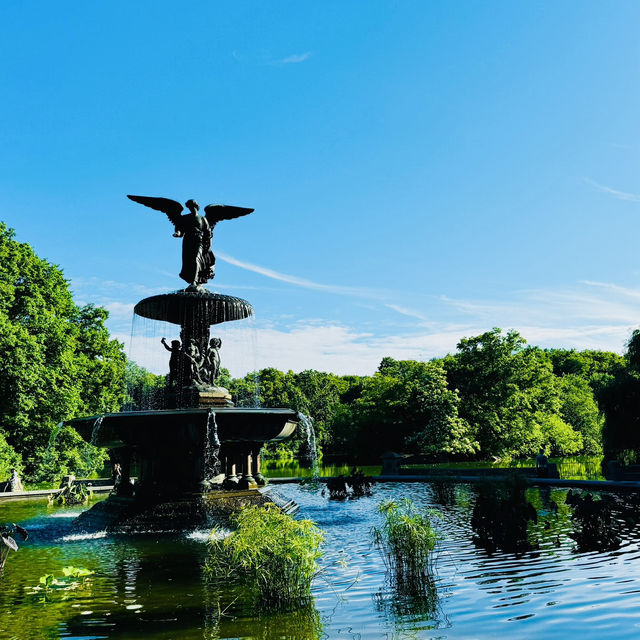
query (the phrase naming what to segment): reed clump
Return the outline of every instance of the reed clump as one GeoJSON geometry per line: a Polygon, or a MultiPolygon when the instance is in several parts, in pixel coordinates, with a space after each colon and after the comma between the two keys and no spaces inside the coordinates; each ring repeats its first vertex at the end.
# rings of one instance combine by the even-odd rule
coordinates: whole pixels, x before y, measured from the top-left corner
{"type": "Polygon", "coordinates": [[[205,567],[205,575],[212,581],[239,581],[247,586],[258,606],[268,609],[288,609],[307,604],[310,600],[312,580],[318,572],[318,559],[322,556],[321,546],[325,535],[309,520],[297,520],[285,514],[276,505],[256,506],[250,505],[232,515],[230,521],[233,532],[227,536],[221,529],[214,529],[211,535],[205,567]]]}
{"type": "Polygon", "coordinates": [[[385,559],[385,563],[394,583],[407,591],[417,590],[421,591],[431,576],[431,567],[432,553],[438,538],[430,518],[434,511],[418,509],[411,500],[405,499],[398,502],[393,500],[385,501],[379,504],[379,510],[383,515],[384,521],[381,527],[373,527],[372,531],[375,543],[381,550],[385,559]]]}

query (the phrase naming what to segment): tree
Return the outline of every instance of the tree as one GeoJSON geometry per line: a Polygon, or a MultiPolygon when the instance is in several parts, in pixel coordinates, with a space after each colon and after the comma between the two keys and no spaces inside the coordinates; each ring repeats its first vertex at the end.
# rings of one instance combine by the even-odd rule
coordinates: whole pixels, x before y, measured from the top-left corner
{"type": "Polygon", "coordinates": [[[558,379],[559,391],[561,402],[560,412],[563,419],[567,424],[572,426],[575,431],[581,434],[583,444],[582,451],[587,454],[598,454],[602,452],[602,430],[604,418],[600,411],[589,383],[584,379],[576,375],[566,375],[558,379]]]}
{"type": "Polygon", "coordinates": [[[80,416],[118,410],[124,397],[124,374],[126,361],[121,344],[110,338],[104,323],[108,315],[106,310],[90,305],[79,307],[74,304],[67,282],[59,268],[38,257],[29,245],[15,241],[13,232],[0,222],[0,430],[9,444],[21,455],[27,474],[33,476],[38,465],[51,458],[50,444],[58,454],[64,453],[55,467],[58,476],[72,470],[84,443],[72,428],[60,429],[55,443],[50,441],[56,425],[61,421],[80,416]]]}
{"type": "Polygon", "coordinates": [[[615,376],[627,369],[627,362],[624,357],[612,352],[591,350],[577,351],[573,349],[569,350],[563,349],[550,349],[546,350],[552,362],[554,374],[560,377],[567,375],[575,375],[587,381],[597,396],[602,389],[614,380],[615,376]]]}
{"type": "Polygon", "coordinates": [[[627,351],[625,355],[626,369],[618,372],[615,376],[601,391],[598,397],[600,405],[605,415],[605,421],[603,429],[603,446],[606,457],[610,459],[616,458],[627,462],[640,460],[640,330],[635,330],[627,344],[627,351]]]}
{"type": "Polygon", "coordinates": [[[375,376],[365,380],[361,395],[347,408],[342,408],[337,415],[332,428],[335,434],[344,433],[343,445],[353,456],[371,459],[390,449],[405,450],[411,447],[432,456],[463,456],[473,454],[477,446],[471,435],[467,424],[459,417],[457,412],[459,401],[457,394],[448,388],[444,370],[440,362],[397,361],[390,358],[384,358],[375,376]]]}
{"type": "Polygon", "coordinates": [[[538,348],[527,348],[525,340],[515,331],[508,331],[505,336],[500,329],[496,328],[481,335],[460,340],[457,354],[445,357],[444,362],[450,387],[457,389],[460,395],[460,416],[468,422],[478,441],[483,457],[521,457],[533,455],[542,448],[547,447],[557,453],[574,453],[580,440],[576,437],[570,437],[565,428],[560,429],[564,434],[556,439],[553,434],[559,435],[561,402],[559,397],[557,383],[548,354],[538,348]]]}

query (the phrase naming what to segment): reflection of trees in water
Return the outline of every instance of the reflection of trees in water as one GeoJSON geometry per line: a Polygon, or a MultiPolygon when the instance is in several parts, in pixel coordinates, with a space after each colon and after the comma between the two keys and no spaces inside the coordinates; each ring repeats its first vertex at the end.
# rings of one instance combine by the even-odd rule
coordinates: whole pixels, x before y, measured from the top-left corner
{"type": "Polygon", "coordinates": [[[577,552],[596,551],[608,551],[618,549],[624,537],[629,535],[635,528],[640,520],[640,496],[636,493],[631,493],[623,496],[607,493],[600,495],[569,490],[566,497],[566,503],[573,508],[571,516],[573,528],[569,535],[576,543],[577,552]]]}
{"type": "Polygon", "coordinates": [[[471,519],[471,525],[475,534],[474,543],[492,553],[499,549],[510,552],[522,553],[534,548],[528,537],[529,522],[538,523],[538,515],[536,510],[526,497],[528,483],[524,477],[516,473],[504,480],[478,483],[476,499],[471,519]]]}

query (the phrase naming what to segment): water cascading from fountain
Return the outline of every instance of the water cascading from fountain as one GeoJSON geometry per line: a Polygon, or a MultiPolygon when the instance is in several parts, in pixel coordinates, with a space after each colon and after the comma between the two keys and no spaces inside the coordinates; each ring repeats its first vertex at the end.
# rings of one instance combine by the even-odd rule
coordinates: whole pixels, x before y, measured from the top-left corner
{"type": "Polygon", "coordinates": [[[306,442],[309,453],[309,457],[312,467],[312,479],[317,480],[319,477],[319,471],[317,447],[315,431],[313,425],[313,419],[305,414],[299,413],[300,419],[300,423],[304,429],[306,437],[306,442]]]}
{"type": "Polygon", "coordinates": [[[220,441],[218,435],[217,428],[216,415],[214,410],[210,409],[207,416],[207,422],[205,440],[204,465],[205,467],[205,481],[209,481],[215,477],[220,471],[220,461],[218,456],[220,448],[220,441]]]}

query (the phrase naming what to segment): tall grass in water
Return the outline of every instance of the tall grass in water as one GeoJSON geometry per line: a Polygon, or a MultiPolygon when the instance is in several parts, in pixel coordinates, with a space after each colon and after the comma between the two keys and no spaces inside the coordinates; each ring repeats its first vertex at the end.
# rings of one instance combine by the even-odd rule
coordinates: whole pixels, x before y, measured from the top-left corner
{"type": "Polygon", "coordinates": [[[383,502],[379,505],[379,511],[383,514],[384,520],[382,527],[373,527],[372,531],[375,544],[381,549],[393,585],[406,592],[423,591],[430,581],[432,553],[437,540],[437,535],[429,516],[435,512],[419,510],[408,498],[398,502],[391,500],[383,502]]]}
{"type": "Polygon", "coordinates": [[[318,573],[317,559],[322,555],[321,546],[324,536],[311,520],[297,520],[283,513],[274,505],[267,505],[262,507],[248,506],[231,516],[231,525],[234,531],[225,538],[219,530],[214,530],[208,544],[209,548],[205,566],[205,575],[212,580],[238,580],[248,586],[257,604],[264,609],[287,609],[310,602],[312,578],[318,573]]]}

